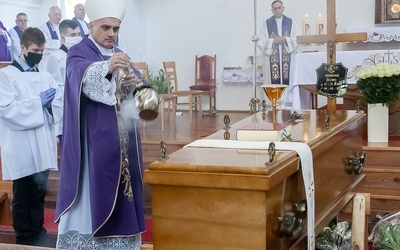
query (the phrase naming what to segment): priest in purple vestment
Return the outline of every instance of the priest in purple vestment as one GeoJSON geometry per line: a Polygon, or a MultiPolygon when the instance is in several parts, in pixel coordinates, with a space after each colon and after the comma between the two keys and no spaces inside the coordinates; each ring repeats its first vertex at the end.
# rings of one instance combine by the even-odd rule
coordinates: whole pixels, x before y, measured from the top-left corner
{"type": "Polygon", "coordinates": [[[11,49],[11,54],[13,59],[18,58],[21,52],[20,43],[20,39],[23,32],[28,26],[28,16],[24,13],[22,13],[22,12],[17,14],[15,22],[17,24],[13,28],[9,30],[9,33],[11,37],[12,45],[10,51],[11,49]]]}
{"type": "Polygon", "coordinates": [[[125,13],[126,0],[114,0],[112,5],[108,0],[87,0],[85,5],[87,14],[91,21],[89,25],[90,34],[79,43],[69,49],[66,64],[65,101],[62,152],[59,190],[56,209],[56,220],[59,224],[57,247],[63,249],[123,249],[140,249],[141,241],[141,233],[145,231],[145,225],[143,201],[143,168],[141,142],[138,126],[138,112],[133,99],[133,91],[139,75],[134,70],[128,57],[115,46],[121,22],[125,13]],[[120,82],[117,76],[120,68],[126,69],[126,75],[120,82]],[[121,98],[116,95],[116,88],[127,94],[121,98]]]}
{"type": "Polygon", "coordinates": [[[82,38],[88,34],[88,24],[84,19],[86,16],[85,8],[83,4],[78,4],[74,6],[74,17],[71,19],[74,21],[78,24],[82,38]]]}
{"type": "Polygon", "coordinates": [[[9,48],[11,45],[11,39],[9,34],[1,21],[0,22],[0,61],[11,61],[11,53],[9,48]]]}

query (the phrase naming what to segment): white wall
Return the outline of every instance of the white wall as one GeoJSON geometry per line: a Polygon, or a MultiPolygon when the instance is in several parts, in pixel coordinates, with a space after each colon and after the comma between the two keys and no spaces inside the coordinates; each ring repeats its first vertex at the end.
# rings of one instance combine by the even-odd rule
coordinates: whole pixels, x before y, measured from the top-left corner
{"type": "Polygon", "coordinates": [[[147,58],[147,52],[146,15],[146,0],[128,0],[127,9],[123,22],[121,24],[121,28],[120,33],[124,40],[126,44],[129,55],[133,61],[145,61],[147,58]]]}
{"type": "Polygon", "coordinates": [[[35,0],[30,1],[18,0],[0,0],[0,8],[1,16],[0,20],[8,30],[12,28],[16,25],[15,20],[18,13],[22,12],[27,14],[29,20],[28,25],[32,23],[36,25],[39,11],[39,4],[40,0],[34,1],[35,0]]]}
{"type": "MultiPolygon", "coordinates": [[[[199,1],[177,0],[148,0],[146,13],[147,25],[147,62],[154,67],[162,68],[162,60],[176,60],[180,89],[186,89],[193,83],[194,73],[194,58],[196,54],[217,54],[217,72],[221,72],[223,67],[234,66],[249,67],[248,57],[254,53],[254,43],[250,41],[254,31],[254,15],[253,0],[205,0],[199,1]]],[[[358,27],[374,27],[375,0],[337,0],[336,5],[338,21],[338,32],[344,32],[345,28],[358,27]]],[[[220,80],[217,92],[217,108],[223,110],[234,109],[249,110],[248,102],[253,93],[253,88],[245,85],[222,83],[220,80]]],[[[320,0],[308,0],[304,1],[286,0],[284,2],[286,7],[285,14],[301,24],[306,13],[312,22],[310,31],[315,35],[315,20],[320,13],[326,20],[326,1],[320,0]]],[[[263,1],[257,0],[257,32],[259,25],[272,15],[270,5],[271,1],[263,1]]],[[[259,58],[257,64],[262,64],[259,58]]],[[[322,45],[320,49],[325,49],[322,45]]]]}
{"type": "MultiPolygon", "coordinates": [[[[254,53],[254,43],[250,41],[254,31],[254,13],[253,0],[128,0],[127,12],[121,27],[121,34],[128,48],[128,53],[134,61],[147,61],[151,70],[156,70],[162,68],[162,61],[172,60],[176,61],[178,73],[180,89],[187,89],[194,82],[194,56],[204,54],[217,55],[217,68],[218,76],[224,67],[233,66],[249,67],[248,57],[254,53]]],[[[338,21],[338,32],[344,32],[346,28],[367,28],[374,27],[375,0],[336,0],[336,10],[338,21]]],[[[0,7],[2,11],[1,21],[6,24],[6,28],[14,26],[15,15],[23,10],[29,13],[30,25],[47,21],[47,13],[50,6],[56,4],[57,0],[17,0],[18,3],[25,3],[17,6],[12,5],[16,0],[0,0],[0,7]],[[30,13],[25,9],[30,8],[30,13]]],[[[217,108],[221,110],[237,109],[248,110],[249,108],[247,99],[253,95],[253,87],[245,86],[241,87],[219,82],[217,93],[217,108]],[[245,99],[240,106],[236,106],[239,99],[245,99]]],[[[306,13],[311,20],[311,33],[315,35],[315,20],[320,13],[326,21],[326,0],[285,0],[284,3],[286,7],[285,14],[301,24],[306,13]]],[[[338,49],[343,50],[385,48],[398,47],[398,43],[358,43],[354,44],[339,45],[338,49]]],[[[266,19],[272,15],[270,6],[271,0],[257,0],[257,26],[266,19]]],[[[208,98],[202,98],[205,99],[204,107],[208,107],[208,98]]],[[[325,50],[324,45],[318,49],[325,50]]]]}

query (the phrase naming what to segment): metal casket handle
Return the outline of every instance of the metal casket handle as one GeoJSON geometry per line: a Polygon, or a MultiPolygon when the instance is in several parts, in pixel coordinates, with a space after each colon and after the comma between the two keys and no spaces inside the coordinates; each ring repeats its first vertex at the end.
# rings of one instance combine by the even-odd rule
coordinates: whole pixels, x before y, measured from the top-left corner
{"type": "Polygon", "coordinates": [[[360,153],[355,153],[355,155],[353,156],[349,156],[349,157],[344,159],[345,168],[345,172],[348,174],[352,174],[353,173],[357,175],[358,175],[362,172],[364,168],[365,158],[365,152],[363,151],[360,153]]]}
{"type": "Polygon", "coordinates": [[[283,217],[279,217],[280,222],[280,226],[279,229],[280,233],[289,238],[294,239],[298,237],[299,237],[305,226],[307,217],[307,210],[306,201],[304,200],[297,204],[294,204],[294,211],[290,212],[287,212],[283,217]]]}

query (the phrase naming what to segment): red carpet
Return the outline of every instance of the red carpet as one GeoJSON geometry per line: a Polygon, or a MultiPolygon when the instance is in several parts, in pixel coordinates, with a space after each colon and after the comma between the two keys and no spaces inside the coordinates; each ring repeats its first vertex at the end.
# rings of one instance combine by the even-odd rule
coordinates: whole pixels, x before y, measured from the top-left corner
{"type": "MultiPolygon", "coordinates": [[[[48,233],[57,233],[58,228],[58,224],[54,223],[55,212],[46,210],[45,215],[44,226],[48,233]]],[[[147,219],[145,220],[146,228],[146,232],[142,233],[142,241],[145,242],[153,242],[152,225],[152,219],[147,219]]],[[[0,225],[0,229],[13,230],[13,226],[0,225]]]]}

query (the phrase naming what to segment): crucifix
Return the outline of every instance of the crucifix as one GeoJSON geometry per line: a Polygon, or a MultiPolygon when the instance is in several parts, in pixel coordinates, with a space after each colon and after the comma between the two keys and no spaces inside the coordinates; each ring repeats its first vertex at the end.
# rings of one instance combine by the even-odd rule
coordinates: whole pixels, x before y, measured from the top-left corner
{"type": "MultiPolygon", "coordinates": [[[[350,33],[336,34],[336,13],[335,0],[327,0],[327,34],[315,35],[305,35],[297,37],[297,44],[323,43],[327,43],[327,60],[329,64],[336,63],[336,43],[340,42],[363,41],[367,40],[367,35],[365,32],[359,33],[350,33]]],[[[336,110],[336,98],[327,98],[328,110],[336,110]]]]}

